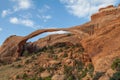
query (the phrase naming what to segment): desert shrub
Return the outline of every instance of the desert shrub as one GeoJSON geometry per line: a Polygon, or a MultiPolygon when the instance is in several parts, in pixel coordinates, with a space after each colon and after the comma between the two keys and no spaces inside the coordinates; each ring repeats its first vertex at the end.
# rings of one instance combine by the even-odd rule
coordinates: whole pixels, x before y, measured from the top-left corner
{"type": "Polygon", "coordinates": [[[114,60],[111,66],[112,69],[115,70],[120,71],[120,57],[118,60],[118,58],[114,60]]]}
{"type": "Polygon", "coordinates": [[[6,61],[0,60],[0,65],[7,65],[8,63],[6,61]]]}
{"type": "Polygon", "coordinates": [[[118,58],[114,60],[111,66],[112,69],[117,71],[117,72],[113,74],[113,76],[109,79],[112,80],[120,80],[120,58],[118,58]]]}
{"type": "Polygon", "coordinates": [[[78,71],[82,71],[83,67],[84,69],[84,63],[83,65],[82,61],[77,60],[73,60],[75,61],[75,67],[78,71]]]}
{"type": "Polygon", "coordinates": [[[52,58],[53,56],[54,55],[49,53],[48,56],[48,58],[52,58]]]}
{"type": "Polygon", "coordinates": [[[54,54],[54,48],[52,46],[48,46],[47,48],[47,52],[53,54],[54,54]]]}
{"type": "Polygon", "coordinates": [[[104,72],[96,72],[96,73],[93,78],[93,80],[100,80],[98,79],[106,73],[104,72]]]}
{"type": "Polygon", "coordinates": [[[37,59],[37,56],[41,55],[38,53],[36,55],[32,55],[31,58],[33,60],[37,59]]]}
{"type": "Polygon", "coordinates": [[[67,46],[66,43],[58,43],[54,45],[56,48],[61,48],[67,46]]]}
{"type": "Polygon", "coordinates": [[[22,76],[22,79],[26,79],[28,76],[25,72],[22,76]]]}
{"type": "Polygon", "coordinates": [[[67,36],[72,36],[72,34],[70,33],[68,33],[67,36]]]}
{"type": "Polygon", "coordinates": [[[75,79],[74,75],[69,75],[71,76],[68,76],[67,80],[75,80],[75,79]]]}
{"type": "Polygon", "coordinates": [[[31,54],[26,50],[25,50],[22,55],[23,56],[27,57],[31,54]]]}
{"type": "Polygon", "coordinates": [[[57,67],[60,65],[54,65],[50,67],[47,67],[46,70],[50,72],[51,71],[57,70],[57,67]]]}
{"type": "Polygon", "coordinates": [[[40,76],[37,80],[43,80],[40,76]]]}
{"type": "Polygon", "coordinates": [[[41,72],[45,71],[45,68],[41,67],[39,68],[39,72],[41,72]]]}
{"type": "Polygon", "coordinates": [[[17,58],[16,61],[20,61],[21,59],[22,58],[17,58]]]}
{"type": "Polygon", "coordinates": [[[88,72],[91,77],[93,77],[94,67],[92,64],[89,64],[88,67],[88,72]]]}
{"type": "Polygon", "coordinates": [[[78,53],[83,53],[84,52],[84,48],[80,48],[78,51],[78,53]]]}
{"type": "Polygon", "coordinates": [[[67,77],[72,75],[72,71],[75,69],[73,67],[64,65],[64,73],[67,77]]]}
{"type": "Polygon", "coordinates": [[[27,64],[31,63],[31,60],[30,59],[26,59],[25,62],[25,64],[27,64]]]}
{"type": "Polygon", "coordinates": [[[68,57],[68,54],[66,53],[64,53],[63,58],[68,57]]]}
{"type": "Polygon", "coordinates": [[[47,47],[42,47],[44,48],[41,48],[37,51],[40,52],[45,52],[47,49],[47,47]]]}
{"type": "Polygon", "coordinates": [[[27,78],[23,80],[45,80],[40,77],[33,77],[31,78],[27,78]]]}
{"type": "Polygon", "coordinates": [[[85,77],[88,71],[86,67],[82,72],[81,74],[81,78],[85,77]]]}
{"type": "Polygon", "coordinates": [[[18,75],[17,74],[16,79],[19,79],[21,77],[18,75]]]}
{"type": "Polygon", "coordinates": [[[15,68],[19,68],[24,67],[20,64],[19,64],[15,66],[15,68]]]}
{"type": "Polygon", "coordinates": [[[51,80],[51,77],[47,77],[42,80],[51,80]]]}
{"type": "Polygon", "coordinates": [[[120,80],[120,71],[119,71],[115,73],[114,73],[112,77],[111,76],[110,80],[120,80]]]}
{"type": "Polygon", "coordinates": [[[63,52],[63,49],[61,47],[58,52],[59,54],[59,52],[63,52]]]}
{"type": "Polygon", "coordinates": [[[53,55],[53,59],[56,60],[58,59],[58,56],[57,55],[53,55]]]}
{"type": "Polygon", "coordinates": [[[48,58],[52,58],[56,60],[58,59],[58,56],[53,54],[50,54],[49,52],[48,57],[48,58]]]}

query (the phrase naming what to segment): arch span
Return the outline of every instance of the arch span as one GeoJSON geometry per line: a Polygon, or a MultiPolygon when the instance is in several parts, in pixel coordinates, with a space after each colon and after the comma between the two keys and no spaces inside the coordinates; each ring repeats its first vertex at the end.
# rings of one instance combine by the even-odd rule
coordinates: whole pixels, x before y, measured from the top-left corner
{"type": "Polygon", "coordinates": [[[7,39],[6,40],[2,46],[1,45],[0,51],[1,49],[0,53],[0,57],[7,57],[11,55],[11,57],[18,58],[21,54],[21,52],[23,48],[24,44],[26,44],[27,40],[28,40],[34,37],[43,33],[50,32],[61,31],[65,31],[69,32],[76,35],[75,36],[79,37],[78,38],[80,37],[81,39],[81,36],[85,36],[88,35],[88,34],[76,29],[70,28],[62,28],[58,29],[45,29],[37,30],[26,36],[14,36],[10,37],[7,39]],[[9,45],[9,49],[8,51],[8,47],[9,45]]]}
{"type": "Polygon", "coordinates": [[[16,50],[16,55],[18,58],[21,54],[21,53],[23,46],[27,41],[28,40],[43,33],[50,32],[60,31],[64,31],[71,32],[73,34],[74,34],[71,30],[67,29],[63,28],[65,29],[62,28],[60,29],[45,29],[37,30],[26,36],[18,43],[17,52],[16,50]]]}

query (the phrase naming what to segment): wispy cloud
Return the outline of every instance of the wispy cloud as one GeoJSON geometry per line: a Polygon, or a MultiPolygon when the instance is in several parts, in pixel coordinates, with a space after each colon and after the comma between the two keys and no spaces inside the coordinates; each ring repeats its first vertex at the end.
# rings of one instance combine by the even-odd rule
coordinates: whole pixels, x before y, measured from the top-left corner
{"type": "Polygon", "coordinates": [[[12,9],[9,9],[3,10],[1,15],[2,17],[6,17],[7,15],[12,14],[18,11],[23,10],[27,10],[32,8],[33,7],[33,3],[32,0],[11,0],[9,1],[14,2],[14,4],[12,9]]]}
{"type": "Polygon", "coordinates": [[[0,28],[0,33],[2,30],[2,28],[0,28]]]}
{"type": "Polygon", "coordinates": [[[33,5],[32,0],[11,0],[17,4],[13,7],[14,9],[14,11],[25,10],[30,9],[33,5]]]}
{"type": "Polygon", "coordinates": [[[33,18],[33,15],[31,13],[28,13],[24,14],[20,14],[19,17],[27,19],[32,18],[33,18]]]}
{"type": "Polygon", "coordinates": [[[44,21],[45,22],[46,22],[53,17],[50,15],[37,15],[37,17],[44,21]]]}
{"type": "Polygon", "coordinates": [[[40,14],[37,14],[37,17],[44,22],[46,22],[52,18],[52,16],[46,13],[52,8],[50,6],[46,5],[45,4],[42,8],[38,9],[38,13],[40,14]]]}
{"type": "Polygon", "coordinates": [[[102,7],[104,7],[108,5],[115,4],[117,0],[60,0],[60,2],[62,2],[65,6],[68,12],[71,14],[80,18],[85,17],[90,17],[90,15],[96,12],[97,12],[98,9],[102,7]]]}
{"type": "Polygon", "coordinates": [[[14,24],[18,24],[22,25],[36,29],[37,27],[34,22],[35,21],[33,21],[29,19],[21,19],[16,17],[12,17],[11,19],[10,17],[10,21],[9,19],[10,23],[14,24]]]}
{"type": "Polygon", "coordinates": [[[51,7],[47,5],[44,5],[42,8],[38,9],[38,12],[41,14],[48,12],[49,9],[50,11],[51,7]]]}
{"type": "Polygon", "coordinates": [[[3,10],[1,16],[4,17],[8,15],[9,14],[11,14],[11,11],[9,10],[3,10]]]}

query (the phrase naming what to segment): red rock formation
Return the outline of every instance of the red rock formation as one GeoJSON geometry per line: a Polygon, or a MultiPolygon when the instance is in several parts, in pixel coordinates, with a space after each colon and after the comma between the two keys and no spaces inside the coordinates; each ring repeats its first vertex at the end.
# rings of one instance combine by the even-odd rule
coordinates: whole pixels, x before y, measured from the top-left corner
{"type": "MultiPolygon", "coordinates": [[[[97,23],[99,27],[98,29],[95,29],[94,34],[91,36],[85,39],[83,39],[81,43],[82,43],[86,51],[89,55],[90,56],[95,67],[95,70],[98,71],[104,72],[105,71],[109,68],[110,68],[111,64],[111,62],[112,62],[114,58],[119,57],[120,57],[120,53],[119,55],[120,49],[120,44],[119,46],[120,42],[119,43],[120,39],[120,9],[117,8],[117,9],[111,11],[101,12],[94,15],[91,17],[93,18],[91,22],[93,23],[97,23]],[[97,21],[94,21],[95,20],[97,21]]],[[[109,6],[108,8],[110,8],[109,6]]]]}
{"type": "Polygon", "coordinates": [[[95,20],[93,21],[100,19],[107,19],[111,18],[111,15],[113,19],[113,14],[115,18],[117,13],[117,16],[120,12],[120,8],[119,7],[115,7],[112,5],[109,6],[104,8],[99,9],[99,12],[95,14],[94,13],[91,17],[91,20],[95,20]]]}
{"type": "MultiPolygon", "coordinates": [[[[91,21],[85,24],[66,29],[48,29],[38,30],[24,37],[18,36],[13,36],[8,38],[3,44],[0,49],[0,59],[11,58],[15,57],[16,58],[20,56],[24,45],[25,45],[27,40],[31,38],[41,34],[45,32],[50,32],[62,30],[72,32],[70,33],[74,34],[73,36],[59,35],[54,35],[51,40],[50,45],[53,45],[58,42],[61,42],[66,41],[64,42],[78,43],[80,42],[83,46],[85,50],[86,55],[89,55],[92,60],[94,66],[96,71],[103,71],[103,72],[107,70],[110,66],[113,59],[119,56],[120,57],[120,20],[120,6],[116,7],[110,6],[107,7],[99,10],[101,11],[91,16],[91,21]]],[[[47,41],[46,39],[50,37],[45,37],[47,38],[41,39],[33,43],[35,45],[39,46],[39,47],[43,46],[47,46],[47,41]]]]}
{"type": "Polygon", "coordinates": [[[61,30],[68,31],[74,34],[75,34],[79,35],[78,34],[83,35],[80,37],[82,38],[82,36],[86,36],[87,36],[86,32],[84,35],[83,33],[78,31],[77,33],[77,30],[69,29],[42,29],[44,30],[39,30],[35,31],[32,33],[24,37],[16,36],[12,36],[6,39],[6,40],[3,44],[0,49],[0,59],[3,60],[7,58],[13,59],[11,58],[12,56],[14,61],[14,57],[16,59],[17,58],[22,55],[21,54],[21,53],[23,49],[23,47],[26,43],[27,40],[31,38],[46,32],[60,31],[61,30]]]}
{"type": "Polygon", "coordinates": [[[101,8],[100,7],[99,12],[101,12],[109,10],[114,9],[116,8],[112,5],[109,5],[111,6],[107,6],[106,8],[101,8]]]}

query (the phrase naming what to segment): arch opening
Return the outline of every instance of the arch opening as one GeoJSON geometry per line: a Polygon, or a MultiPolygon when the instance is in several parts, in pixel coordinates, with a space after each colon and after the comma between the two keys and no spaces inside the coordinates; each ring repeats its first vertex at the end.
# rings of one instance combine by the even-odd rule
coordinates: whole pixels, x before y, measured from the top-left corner
{"type": "Polygon", "coordinates": [[[59,30],[61,31],[48,32],[43,33],[36,36],[27,40],[26,42],[34,42],[42,38],[44,38],[50,35],[55,35],[59,34],[57,35],[62,34],[71,34],[71,32],[67,31],[59,30]]]}
{"type": "MultiPolygon", "coordinates": [[[[32,53],[30,54],[34,53],[38,52],[38,51],[40,47],[37,47],[39,46],[32,44],[34,43],[40,39],[44,38],[45,37],[48,37],[48,38],[49,42],[51,38],[50,36],[49,38],[48,36],[52,35],[56,34],[54,35],[59,34],[57,35],[62,34],[70,34],[70,32],[61,30],[57,31],[50,32],[48,31],[49,32],[44,32],[43,34],[43,32],[34,36],[27,39],[24,44],[23,44],[21,49],[22,49],[20,53],[20,56],[23,56],[23,54],[32,53]]],[[[47,42],[48,44],[48,41],[46,41],[47,42]]]]}

